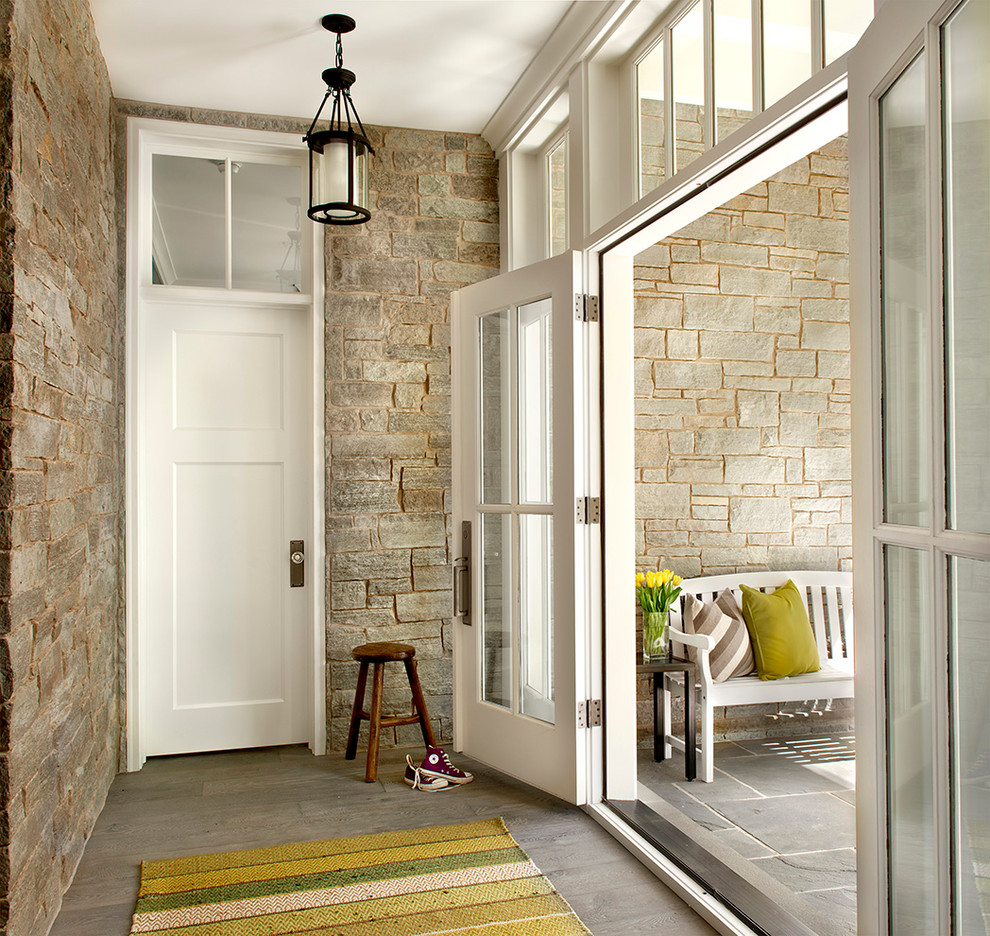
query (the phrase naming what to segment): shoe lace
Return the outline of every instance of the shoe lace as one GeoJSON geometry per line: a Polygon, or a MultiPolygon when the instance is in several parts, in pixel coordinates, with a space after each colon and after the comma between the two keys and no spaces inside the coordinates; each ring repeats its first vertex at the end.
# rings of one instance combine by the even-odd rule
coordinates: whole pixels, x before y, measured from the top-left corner
{"type": "Polygon", "coordinates": [[[438,752],[442,760],[444,765],[448,768],[455,771],[458,770],[454,766],[450,760],[448,755],[444,749],[438,749],[438,752]]]}
{"type": "Polygon", "coordinates": [[[421,777],[419,767],[416,766],[409,755],[406,755],[406,760],[408,768],[412,771],[413,776],[412,789],[419,789],[421,777]]]}

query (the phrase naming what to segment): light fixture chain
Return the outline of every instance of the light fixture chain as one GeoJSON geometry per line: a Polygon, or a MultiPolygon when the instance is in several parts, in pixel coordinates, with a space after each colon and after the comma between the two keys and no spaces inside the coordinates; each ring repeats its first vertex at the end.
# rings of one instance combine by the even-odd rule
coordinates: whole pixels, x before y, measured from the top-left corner
{"type": "Polygon", "coordinates": [[[341,34],[337,32],[336,45],[336,68],[343,68],[343,56],[341,34]]]}

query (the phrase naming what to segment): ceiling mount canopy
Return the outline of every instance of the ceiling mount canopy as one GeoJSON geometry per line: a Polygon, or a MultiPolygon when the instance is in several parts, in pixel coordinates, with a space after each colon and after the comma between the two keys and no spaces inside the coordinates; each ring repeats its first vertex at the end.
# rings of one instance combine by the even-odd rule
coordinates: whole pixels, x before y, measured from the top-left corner
{"type": "Polygon", "coordinates": [[[322,78],[327,87],[323,100],[304,139],[309,148],[310,166],[310,204],[307,214],[313,220],[324,224],[345,225],[366,223],[370,218],[369,201],[369,161],[374,152],[351,97],[350,90],[356,79],[355,73],[343,67],[342,34],[352,31],[356,25],[354,19],[344,14],[328,14],[321,19],[322,27],[336,34],[336,66],[323,70],[322,78]],[[327,103],[332,98],[328,129],[316,130],[317,123],[327,103]]]}

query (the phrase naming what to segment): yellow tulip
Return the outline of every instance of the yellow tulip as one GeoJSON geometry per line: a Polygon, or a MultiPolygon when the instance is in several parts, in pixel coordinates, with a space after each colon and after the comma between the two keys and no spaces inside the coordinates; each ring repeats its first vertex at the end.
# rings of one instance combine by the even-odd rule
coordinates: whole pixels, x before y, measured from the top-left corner
{"type": "Polygon", "coordinates": [[[660,578],[661,584],[667,584],[670,582],[673,575],[672,571],[669,569],[664,569],[660,574],[660,578]]]}
{"type": "Polygon", "coordinates": [[[682,577],[678,575],[674,575],[672,579],[672,584],[676,587],[680,585],[682,581],[682,577]]]}
{"type": "Polygon", "coordinates": [[[645,578],[644,573],[640,572],[635,575],[636,586],[642,586],[645,578]]]}
{"type": "Polygon", "coordinates": [[[647,587],[651,589],[656,587],[657,581],[657,574],[653,571],[647,571],[645,578],[647,587]]]}

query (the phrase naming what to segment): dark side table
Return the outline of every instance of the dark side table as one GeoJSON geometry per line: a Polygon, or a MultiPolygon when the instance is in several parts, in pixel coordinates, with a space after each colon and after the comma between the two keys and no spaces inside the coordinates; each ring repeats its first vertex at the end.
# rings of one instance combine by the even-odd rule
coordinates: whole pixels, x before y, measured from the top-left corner
{"type": "Polygon", "coordinates": [[[687,780],[694,780],[696,776],[696,755],[695,674],[696,664],[691,661],[672,657],[667,660],[636,665],[636,673],[652,673],[653,693],[654,748],[654,761],[659,762],[665,759],[664,746],[664,738],[667,733],[661,696],[663,689],[664,673],[679,672],[684,674],[685,722],[685,775],[687,780]]]}

